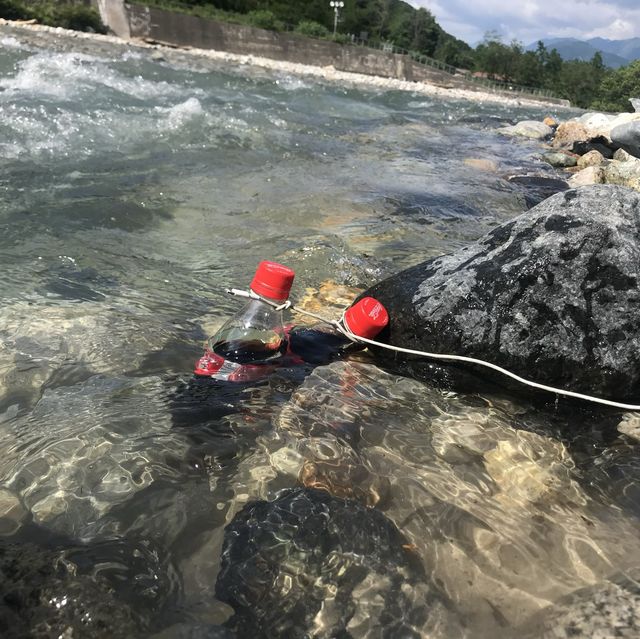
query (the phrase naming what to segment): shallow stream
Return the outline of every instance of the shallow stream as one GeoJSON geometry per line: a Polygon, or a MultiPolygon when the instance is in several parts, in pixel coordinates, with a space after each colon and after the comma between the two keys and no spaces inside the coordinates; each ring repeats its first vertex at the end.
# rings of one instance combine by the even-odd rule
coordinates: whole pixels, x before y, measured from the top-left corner
{"type": "MultiPolygon", "coordinates": [[[[209,334],[241,304],[223,293],[226,286],[246,286],[260,259],[275,259],[296,270],[293,299],[315,300],[329,317],[370,284],[400,269],[461,246],[526,209],[524,192],[505,178],[517,174],[554,175],[539,161],[537,144],[506,139],[495,133],[497,125],[548,115],[550,110],[437,99],[426,95],[348,87],[199,58],[175,51],[158,52],[0,29],[0,532],[8,542],[87,549],[79,562],[90,578],[106,578],[115,595],[132,607],[145,636],[208,636],[234,612],[214,592],[225,527],[245,504],[305,483],[376,508],[400,530],[439,602],[437,623],[406,622],[419,637],[496,637],[522,627],[542,609],[567,594],[618,573],[640,558],[640,455],[637,441],[619,431],[620,415],[489,394],[457,394],[380,370],[366,354],[309,370],[285,370],[231,398],[218,418],[202,417],[175,403],[209,334]]],[[[352,637],[378,636],[377,631],[353,617],[352,637]]],[[[309,635],[332,636],[320,615],[309,635]]],[[[360,601],[373,605],[377,590],[361,587],[360,601]]]]}

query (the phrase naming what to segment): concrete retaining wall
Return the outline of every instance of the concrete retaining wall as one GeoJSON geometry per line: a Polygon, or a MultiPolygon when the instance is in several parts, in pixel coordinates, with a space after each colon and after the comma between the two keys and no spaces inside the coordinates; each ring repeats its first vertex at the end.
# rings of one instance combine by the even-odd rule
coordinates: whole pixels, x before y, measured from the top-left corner
{"type": "MultiPolygon", "coordinates": [[[[427,83],[445,87],[453,87],[483,91],[487,89],[461,77],[415,62],[408,56],[352,45],[343,45],[328,41],[230,23],[214,21],[137,4],[129,4],[121,0],[92,0],[99,10],[104,23],[117,35],[124,38],[140,38],[172,45],[209,49],[318,66],[332,66],[337,70],[427,83]]],[[[525,93],[518,93],[523,97],[559,104],[569,104],[566,100],[543,98],[525,93]]],[[[514,97],[514,93],[499,90],[499,94],[514,97]]]]}
{"type": "Polygon", "coordinates": [[[308,38],[292,34],[265,30],[248,26],[214,21],[140,5],[125,4],[128,13],[131,37],[145,38],[178,45],[225,51],[238,54],[253,55],[279,60],[318,66],[332,65],[339,70],[411,80],[411,60],[402,55],[382,52],[366,48],[339,44],[324,40],[308,38]]]}

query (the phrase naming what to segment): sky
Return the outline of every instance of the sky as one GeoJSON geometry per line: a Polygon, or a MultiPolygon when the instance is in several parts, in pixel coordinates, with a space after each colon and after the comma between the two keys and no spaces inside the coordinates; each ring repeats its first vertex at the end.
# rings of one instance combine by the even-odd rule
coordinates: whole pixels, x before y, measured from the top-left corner
{"type": "Polygon", "coordinates": [[[415,7],[424,7],[429,9],[444,30],[474,46],[483,39],[486,32],[497,31],[506,44],[515,39],[527,45],[540,39],[559,37],[572,37],[580,39],[599,37],[614,39],[623,39],[640,36],[640,0],[561,0],[557,3],[546,0],[408,0],[415,7]]]}

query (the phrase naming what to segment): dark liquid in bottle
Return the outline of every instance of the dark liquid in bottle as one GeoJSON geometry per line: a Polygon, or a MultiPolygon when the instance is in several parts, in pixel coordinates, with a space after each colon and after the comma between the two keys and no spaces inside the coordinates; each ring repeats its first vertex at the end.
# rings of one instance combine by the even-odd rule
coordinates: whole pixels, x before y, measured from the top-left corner
{"type": "Polygon", "coordinates": [[[258,340],[224,341],[218,342],[212,346],[212,351],[219,356],[227,360],[241,364],[258,364],[281,356],[285,354],[287,349],[287,341],[283,339],[276,343],[268,344],[258,340]]]}

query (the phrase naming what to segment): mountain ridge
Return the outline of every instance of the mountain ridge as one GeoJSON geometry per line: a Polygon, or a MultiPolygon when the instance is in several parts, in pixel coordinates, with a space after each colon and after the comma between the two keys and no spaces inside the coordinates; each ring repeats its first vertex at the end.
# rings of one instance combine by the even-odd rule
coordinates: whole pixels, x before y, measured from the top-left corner
{"type": "MultiPolygon", "coordinates": [[[[581,40],[574,38],[547,38],[541,40],[548,50],[555,48],[564,60],[579,60],[590,61],[596,53],[600,52],[605,65],[615,69],[627,65],[634,60],[640,58],[640,38],[633,38],[622,40],[610,40],[602,38],[592,38],[588,40],[581,40]]],[[[527,46],[526,50],[536,51],[537,41],[527,46]]]]}

